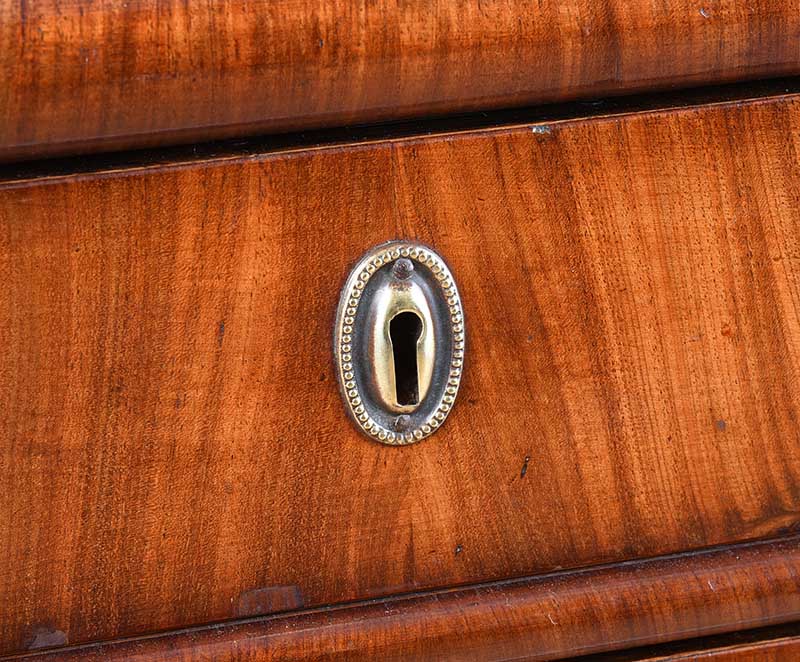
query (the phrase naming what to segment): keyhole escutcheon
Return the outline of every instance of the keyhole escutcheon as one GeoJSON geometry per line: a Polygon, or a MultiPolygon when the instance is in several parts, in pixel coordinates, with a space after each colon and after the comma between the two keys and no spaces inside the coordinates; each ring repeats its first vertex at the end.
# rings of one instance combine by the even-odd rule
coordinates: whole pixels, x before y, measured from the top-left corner
{"type": "Polygon", "coordinates": [[[339,384],[351,417],[362,431],[379,442],[394,445],[414,443],[431,434],[443,424],[453,406],[457,394],[464,361],[464,325],[460,297],[453,277],[443,259],[430,248],[413,242],[393,241],[376,247],[365,253],[351,271],[342,290],[337,310],[334,339],[339,384]]]}

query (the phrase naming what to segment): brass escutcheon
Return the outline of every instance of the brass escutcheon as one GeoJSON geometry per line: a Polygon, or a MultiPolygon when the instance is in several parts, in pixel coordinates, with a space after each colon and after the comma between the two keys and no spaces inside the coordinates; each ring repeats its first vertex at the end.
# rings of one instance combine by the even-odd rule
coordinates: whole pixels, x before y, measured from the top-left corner
{"type": "Polygon", "coordinates": [[[338,379],[349,414],[363,432],[379,442],[392,445],[410,444],[425,438],[440,427],[448,415],[455,401],[463,368],[465,341],[463,313],[459,294],[451,273],[443,259],[429,247],[413,242],[393,241],[374,248],[362,257],[351,272],[341,293],[335,324],[334,347],[338,379]]]}

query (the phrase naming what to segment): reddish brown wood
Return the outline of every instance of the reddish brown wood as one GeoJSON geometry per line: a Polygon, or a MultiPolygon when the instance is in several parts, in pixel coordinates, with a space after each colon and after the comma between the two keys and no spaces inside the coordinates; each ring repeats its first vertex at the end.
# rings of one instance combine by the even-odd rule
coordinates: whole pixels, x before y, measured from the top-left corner
{"type": "Polygon", "coordinates": [[[800,542],[797,538],[781,543],[762,543],[733,549],[563,574],[521,581],[259,620],[236,625],[218,626],[156,637],[33,656],[35,660],[142,662],[152,660],[183,662],[214,660],[218,662],[266,662],[312,660],[458,661],[545,660],[787,621],[800,617],[800,542]]]}
{"type": "Polygon", "coordinates": [[[592,662],[796,662],[800,657],[800,623],[789,628],[795,632],[783,636],[743,643],[735,643],[704,646],[705,639],[701,639],[695,648],[675,653],[634,655],[622,653],[618,655],[602,655],[590,658],[592,662]]]}
{"type": "Polygon", "coordinates": [[[767,642],[698,652],[694,654],[686,654],[654,659],[655,662],[796,662],[800,657],[800,636],[767,642]]]}
{"type": "Polygon", "coordinates": [[[800,402],[800,98],[789,96],[752,102],[268,154],[256,157],[7,183],[0,187],[0,565],[0,651],[22,650],[44,632],[59,632],[71,644],[217,621],[240,614],[238,605],[315,606],[662,554],[782,534],[800,524],[798,409],[800,402]],[[423,240],[447,259],[460,286],[467,322],[468,352],[461,394],[443,430],[416,446],[392,449],[364,439],[348,422],[332,373],[331,332],[339,288],[358,256],[367,248],[396,236],[423,240]]]}
{"type": "Polygon", "coordinates": [[[354,2],[342,0],[164,0],[157,2],[142,0],[3,0],[0,4],[0,118],[0,160],[211,139],[260,133],[541,103],[588,96],[800,73],[800,3],[796,0],[672,0],[663,3],[640,0],[549,0],[532,4],[515,0],[484,2],[441,0],[354,2]]]}

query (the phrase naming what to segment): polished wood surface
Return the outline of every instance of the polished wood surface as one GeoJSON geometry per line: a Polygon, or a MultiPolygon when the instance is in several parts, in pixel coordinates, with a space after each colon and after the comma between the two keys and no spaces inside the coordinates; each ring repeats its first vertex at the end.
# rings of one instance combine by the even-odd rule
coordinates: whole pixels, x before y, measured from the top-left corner
{"type": "Polygon", "coordinates": [[[705,651],[699,651],[694,654],[686,654],[654,659],[653,662],[797,662],[800,658],[800,636],[758,644],[705,651]]]}
{"type": "Polygon", "coordinates": [[[800,524],[798,417],[800,370],[800,97],[784,96],[749,102],[276,153],[180,165],[11,182],[0,185],[0,402],[0,605],[0,651],[22,650],[44,632],[72,644],[269,612],[519,576],[781,535],[800,524]],[[466,309],[468,353],[460,397],[443,430],[418,445],[395,449],[371,442],[350,426],[333,377],[331,334],[339,287],[364,249],[397,236],[425,241],[449,261],[466,309]]]}
{"type": "Polygon", "coordinates": [[[644,0],[551,0],[531,4],[515,0],[482,1],[416,0],[409,2],[346,2],[342,0],[164,0],[157,2],[142,0],[0,0],[0,68],[4,76],[0,91],[0,160],[217,139],[242,135],[535,104],[584,97],[800,73],[800,3],[796,0],[733,0],[648,2],[644,0]]]}
{"type": "Polygon", "coordinates": [[[593,656],[585,662],[797,662],[800,658],[800,623],[793,626],[794,634],[758,641],[725,645],[704,646],[705,639],[701,639],[694,650],[664,654],[624,655],[626,654],[593,656]]]}
{"type": "Polygon", "coordinates": [[[800,540],[795,538],[780,543],[759,543],[723,550],[560,574],[532,579],[270,618],[238,624],[222,625],[149,638],[80,647],[68,652],[33,655],[34,660],[143,662],[156,661],[276,662],[309,660],[454,661],[546,660],[788,621],[800,617],[800,540]]]}

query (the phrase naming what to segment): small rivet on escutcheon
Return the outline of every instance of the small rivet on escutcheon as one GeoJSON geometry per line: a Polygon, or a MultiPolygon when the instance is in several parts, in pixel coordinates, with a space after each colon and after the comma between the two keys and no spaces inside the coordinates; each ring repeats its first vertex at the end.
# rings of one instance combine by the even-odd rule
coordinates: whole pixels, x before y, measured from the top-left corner
{"type": "Polygon", "coordinates": [[[393,276],[399,280],[405,280],[410,277],[414,269],[413,262],[406,258],[399,258],[393,265],[393,276]]]}

